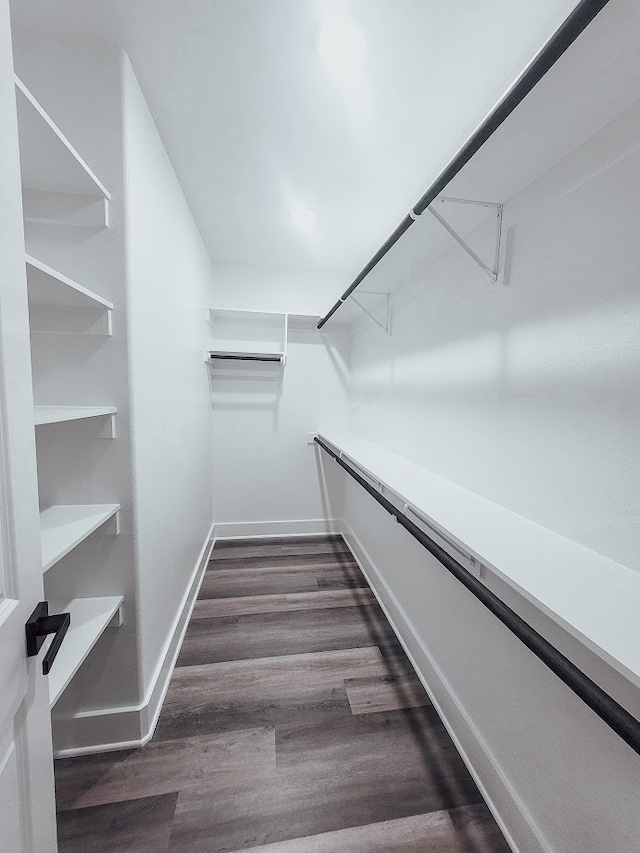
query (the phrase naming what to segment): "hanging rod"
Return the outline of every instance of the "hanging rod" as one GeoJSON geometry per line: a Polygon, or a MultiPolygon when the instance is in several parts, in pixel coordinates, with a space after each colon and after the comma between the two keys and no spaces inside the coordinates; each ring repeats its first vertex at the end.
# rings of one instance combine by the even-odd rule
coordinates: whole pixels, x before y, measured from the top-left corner
{"type": "Polygon", "coordinates": [[[405,233],[413,223],[441,193],[472,157],[493,134],[606,5],[610,0],[582,0],[550,39],[536,55],[432,184],[354,280],[344,293],[317,325],[320,330],[331,317],[405,233]]]}
{"type": "Polygon", "coordinates": [[[548,641],[442,548],[377,489],[361,476],[342,458],[320,438],[315,437],[314,441],[333,459],[389,513],[494,615],[571,690],[640,756],[640,722],[628,712],[548,641]]]}
{"type": "Polygon", "coordinates": [[[209,351],[209,360],[239,360],[248,361],[271,362],[283,362],[283,354],[277,353],[270,354],[268,353],[236,353],[217,351],[209,351]]]}

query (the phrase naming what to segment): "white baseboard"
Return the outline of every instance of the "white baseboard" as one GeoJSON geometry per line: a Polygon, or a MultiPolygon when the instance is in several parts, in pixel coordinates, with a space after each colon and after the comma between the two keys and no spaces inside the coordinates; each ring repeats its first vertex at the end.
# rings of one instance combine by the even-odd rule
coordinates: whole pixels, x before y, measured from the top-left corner
{"type": "Polygon", "coordinates": [[[486,802],[514,853],[552,853],[523,802],[517,794],[486,743],[469,717],[454,691],[428,651],[405,612],[361,542],[348,523],[344,521],[341,529],[344,537],[430,698],[486,802]]]}
{"type": "Polygon", "coordinates": [[[54,756],[59,758],[140,747],[147,743],[153,735],[186,630],[215,541],[213,523],[200,553],[173,625],[161,654],[144,701],[140,705],[80,712],[71,716],[56,718],[54,728],[54,756]],[[95,737],[99,731],[99,743],[95,737]]]}
{"type": "Polygon", "coordinates": [[[329,534],[342,533],[342,521],[337,519],[307,519],[305,520],[292,520],[260,522],[217,523],[214,528],[215,540],[264,537],[309,536],[320,536],[329,534]]]}

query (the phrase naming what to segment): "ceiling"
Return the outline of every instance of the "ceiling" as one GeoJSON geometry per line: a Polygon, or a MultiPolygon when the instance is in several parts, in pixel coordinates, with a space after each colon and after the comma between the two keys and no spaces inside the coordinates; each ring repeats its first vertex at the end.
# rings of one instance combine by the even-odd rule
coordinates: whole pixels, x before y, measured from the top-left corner
{"type": "Polygon", "coordinates": [[[115,42],[127,50],[192,211],[214,262],[293,269],[359,271],[525,64],[575,6],[576,0],[243,0],[15,0],[13,26],[67,38],[90,38],[115,42]]]}

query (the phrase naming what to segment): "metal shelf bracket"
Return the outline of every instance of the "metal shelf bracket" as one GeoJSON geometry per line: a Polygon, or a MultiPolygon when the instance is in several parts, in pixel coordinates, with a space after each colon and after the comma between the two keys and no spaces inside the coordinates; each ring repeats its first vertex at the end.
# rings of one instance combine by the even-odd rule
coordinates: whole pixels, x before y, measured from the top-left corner
{"type": "Polygon", "coordinates": [[[448,221],[430,205],[427,209],[449,234],[474,261],[494,283],[498,280],[499,267],[502,236],[503,204],[473,200],[448,197],[441,197],[437,200],[442,204],[456,204],[480,206],[495,209],[495,243],[493,261],[493,267],[487,265],[448,221]]]}
{"type": "Polygon", "coordinates": [[[390,334],[390,317],[391,313],[390,302],[390,292],[385,292],[367,291],[359,290],[358,295],[383,297],[385,301],[382,321],[379,319],[369,310],[353,295],[348,296],[363,312],[387,334],[390,334]]]}

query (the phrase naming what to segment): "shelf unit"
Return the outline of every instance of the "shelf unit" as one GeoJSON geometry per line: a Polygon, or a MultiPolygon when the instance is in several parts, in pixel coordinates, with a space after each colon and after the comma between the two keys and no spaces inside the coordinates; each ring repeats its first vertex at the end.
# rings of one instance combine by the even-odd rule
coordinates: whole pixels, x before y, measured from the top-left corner
{"type": "Polygon", "coordinates": [[[288,315],[285,313],[211,308],[208,313],[213,345],[208,354],[208,361],[213,362],[220,360],[227,361],[270,362],[285,365],[287,357],[288,315]]]}
{"type": "MultiPolygon", "coordinates": [[[[15,78],[25,230],[39,249],[25,255],[32,347],[38,333],[54,333],[58,335],[111,335],[114,304],[40,259],[41,245],[55,247],[57,256],[72,250],[77,241],[67,240],[59,226],[102,228],[108,226],[110,193],[27,87],[15,78]]],[[[46,506],[40,513],[41,548],[45,593],[51,612],[70,612],[72,622],[48,677],[51,707],[56,703],[106,628],[117,623],[123,602],[122,591],[102,575],[97,584],[98,560],[88,557],[80,572],[72,571],[65,559],[75,548],[111,521],[113,533],[119,533],[120,503],[79,504],[45,500],[40,482],[40,499],[46,506]],[[110,594],[98,597],[87,597],[87,591],[98,587],[110,594]]],[[[104,437],[115,438],[116,405],[34,405],[34,426],[62,425],[81,420],[107,419],[106,428],[77,439],[83,443],[104,437]]],[[[73,384],[73,371],[88,369],[79,353],[92,351],[86,345],[60,339],[46,348],[52,375],[42,374],[49,400],[61,385],[73,384]]],[[[39,461],[50,462],[59,451],[64,432],[36,430],[36,451],[39,461]]],[[[53,479],[66,478],[62,483],[55,482],[51,491],[76,492],[79,497],[89,485],[91,494],[100,493],[99,483],[73,482],[73,464],[58,468],[53,479]]],[[[86,452],[89,467],[93,465],[94,456],[86,452]]],[[[75,444],[65,451],[76,457],[75,444]]]]}
{"type": "Polygon", "coordinates": [[[95,531],[120,511],[120,504],[106,504],[104,505],[61,505],[48,507],[40,512],[41,542],[43,573],[48,570],[95,531]]]}
{"type": "Polygon", "coordinates": [[[15,81],[25,222],[33,222],[95,227],[107,227],[108,222],[110,194],[95,174],[22,81],[16,76],[15,81]]]}
{"type": "Polygon", "coordinates": [[[63,601],[50,601],[50,612],[60,613],[69,612],[71,616],[71,623],[49,675],[49,686],[50,706],[54,706],[88,655],[109,625],[115,621],[119,621],[119,612],[123,602],[123,596],[107,596],[103,597],[80,598],[63,601]]]}

